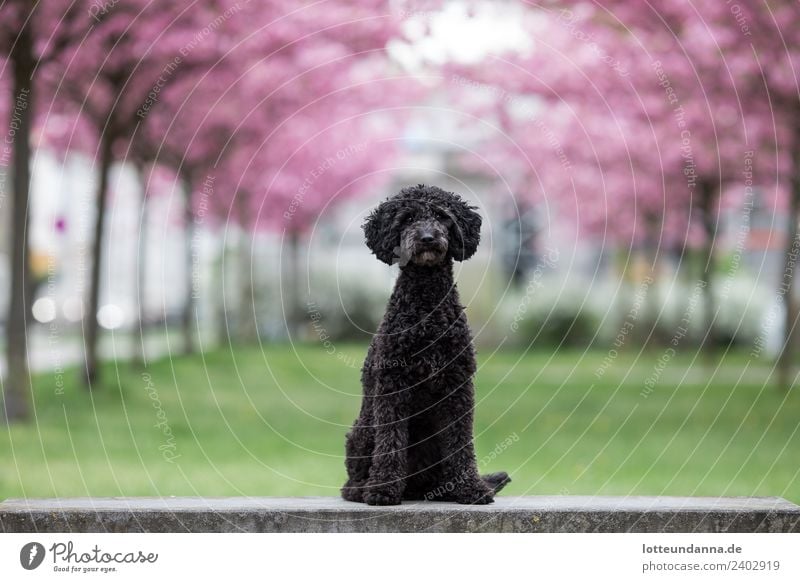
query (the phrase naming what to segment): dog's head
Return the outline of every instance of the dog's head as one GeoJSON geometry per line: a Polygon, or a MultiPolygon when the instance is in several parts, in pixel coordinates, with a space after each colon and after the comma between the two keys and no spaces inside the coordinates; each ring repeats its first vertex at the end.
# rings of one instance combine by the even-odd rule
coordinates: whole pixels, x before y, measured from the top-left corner
{"type": "Polygon", "coordinates": [[[363,225],[367,245],[380,261],[389,264],[399,263],[401,267],[410,263],[425,266],[435,266],[450,259],[462,261],[470,258],[477,249],[480,238],[481,216],[475,212],[475,207],[469,205],[458,195],[433,186],[419,185],[405,188],[379,205],[368,217],[363,225]]]}

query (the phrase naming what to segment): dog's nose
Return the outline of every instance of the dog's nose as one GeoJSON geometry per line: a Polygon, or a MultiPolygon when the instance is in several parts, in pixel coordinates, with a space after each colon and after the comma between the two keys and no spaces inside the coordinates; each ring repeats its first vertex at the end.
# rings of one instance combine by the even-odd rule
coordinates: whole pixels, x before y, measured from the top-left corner
{"type": "Polygon", "coordinates": [[[424,243],[431,243],[435,241],[434,236],[428,233],[426,233],[421,236],[420,241],[424,243]]]}

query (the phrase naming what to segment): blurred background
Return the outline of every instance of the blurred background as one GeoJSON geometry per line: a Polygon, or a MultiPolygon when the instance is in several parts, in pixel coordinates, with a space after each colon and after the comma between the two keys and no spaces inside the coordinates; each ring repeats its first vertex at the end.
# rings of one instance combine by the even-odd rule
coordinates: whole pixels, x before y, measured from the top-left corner
{"type": "Polygon", "coordinates": [[[6,1],[0,5],[0,313],[3,428],[0,432],[0,497],[108,495],[335,495],[344,480],[344,436],[360,406],[359,370],[397,274],[366,250],[360,224],[375,205],[407,184],[427,183],[459,193],[477,206],[484,219],[481,246],[475,258],[457,266],[458,283],[478,348],[476,442],[481,471],[508,470],[514,479],[508,494],[778,495],[800,502],[797,367],[798,292],[794,283],[800,209],[800,5],[793,1],[740,0],[704,6],[673,0],[646,7],[630,0],[558,1],[198,0],[166,5],[143,0],[6,1]]]}

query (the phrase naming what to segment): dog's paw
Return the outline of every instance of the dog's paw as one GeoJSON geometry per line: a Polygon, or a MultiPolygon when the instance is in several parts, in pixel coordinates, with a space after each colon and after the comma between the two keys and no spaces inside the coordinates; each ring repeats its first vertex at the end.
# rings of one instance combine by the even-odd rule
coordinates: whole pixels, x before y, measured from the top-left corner
{"type": "Polygon", "coordinates": [[[364,492],[363,497],[363,501],[369,505],[378,506],[399,505],[401,502],[401,495],[396,493],[383,490],[371,489],[364,492]]]}
{"type": "Polygon", "coordinates": [[[500,492],[504,487],[512,481],[506,472],[497,472],[481,476],[481,479],[496,493],[500,492]]]}
{"type": "Polygon", "coordinates": [[[455,501],[460,504],[479,505],[486,505],[494,502],[495,491],[482,481],[471,488],[458,492],[455,497],[455,501]]]}
{"type": "Polygon", "coordinates": [[[477,493],[473,495],[467,495],[456,498],[456,503],[470,505],[485,505],[490,504],[494,502],[494,496],[493,492],[483,493],[484,494],[477,493]]]}
{"type": "Polygon", "coordinates": [[[342,487],[341,492],[342,498],[348,501],[362,503],[364,502],[364,485],[354,484],[349,481],[342,487]]]}

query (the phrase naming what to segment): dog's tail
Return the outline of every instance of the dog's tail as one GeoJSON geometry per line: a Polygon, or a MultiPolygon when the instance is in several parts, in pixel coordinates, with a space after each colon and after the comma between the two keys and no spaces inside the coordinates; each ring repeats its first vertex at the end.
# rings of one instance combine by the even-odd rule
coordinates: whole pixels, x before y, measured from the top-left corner
{"type": "Polygon", "coordinates": [[[482,480],[493,489],[496,494],[503,489],[507,484],[511,482],[511,479],[506,472],[497,472],[481,476],[482,480]]]}

